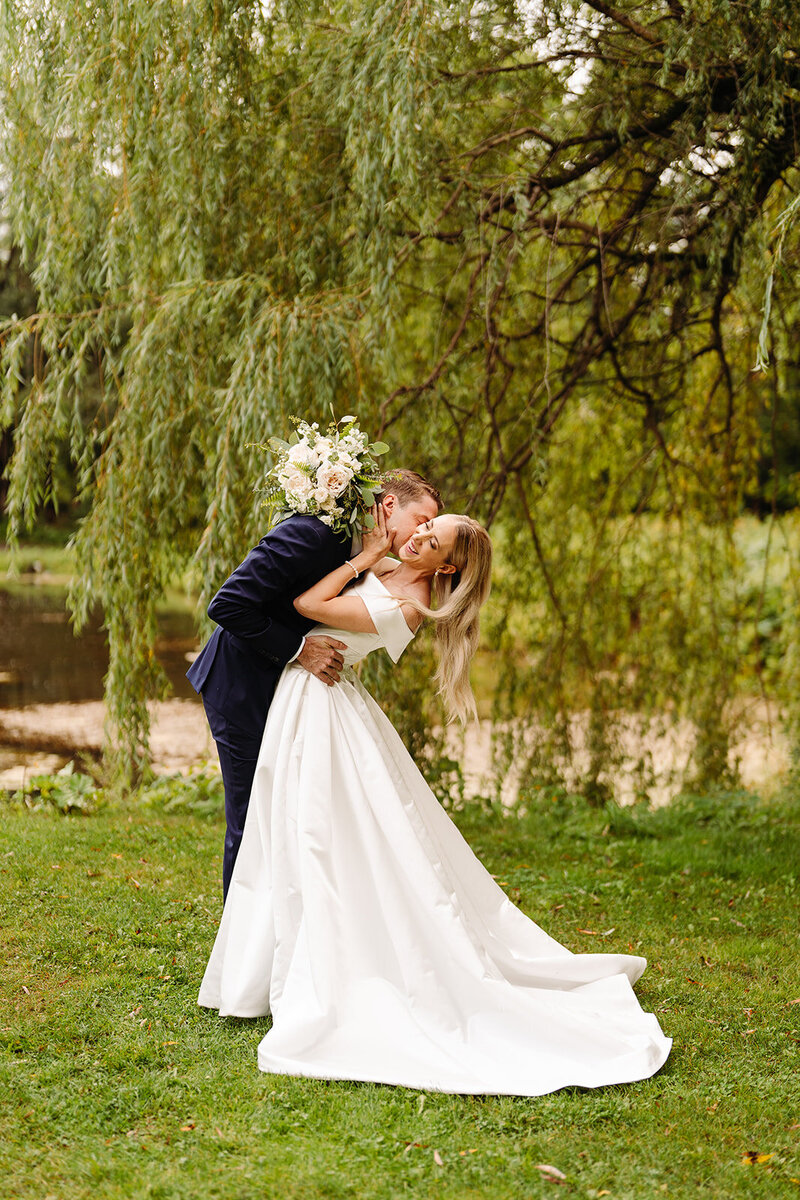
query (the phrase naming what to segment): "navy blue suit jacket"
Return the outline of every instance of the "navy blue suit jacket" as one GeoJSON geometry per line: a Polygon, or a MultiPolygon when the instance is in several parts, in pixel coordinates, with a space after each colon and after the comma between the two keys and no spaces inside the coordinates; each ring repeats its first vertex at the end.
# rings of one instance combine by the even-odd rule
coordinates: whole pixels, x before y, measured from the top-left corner
{"type": "Polygon", "coordinates": [[[272,529],[225,582],[209,604],[208,613],[218,626],[186,674],[192,685],[214,709],[249,737],[260,739],[277,680],[287,662],[296,654],[303,636],[315,623],[296,612],[292,600],[350,557],[350,538],[338,536],[317,518],[295,514],[272,529]]]}

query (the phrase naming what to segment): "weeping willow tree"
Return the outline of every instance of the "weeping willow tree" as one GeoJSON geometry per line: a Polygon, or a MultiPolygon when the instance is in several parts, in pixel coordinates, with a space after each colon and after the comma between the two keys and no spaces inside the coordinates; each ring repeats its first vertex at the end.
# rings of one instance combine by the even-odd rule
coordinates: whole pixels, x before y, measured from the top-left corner
{"type": "Polygon", "coordinates": [[[742,595],[742,555],[732,525],[749,495],[773,506],[780,487],[793,493],[794,463],[779,459],[776,432],[790,417],[796,235],[789,213],[798,160],[800,14],[791,0],[744,3],[518,3],[421,0],[262,4],[233,0],[93,2],[6,0],[0,46],[3,190],[12,235],[38,290],[38,312],[1,327],[2,425],[15,431],[6,506],[14,529],[30,524],[48,494],[53,459],[67,443],[89,513],[79,528],[72,603],[79,625],[95,601],[105,609],[110,649],[107,697],[116,743],[128,764],[147,759],[148,701],[164,687],[153,652],[156,606],[171,578],[194,563],[205,599],[262,530],[255,483],[265,464],[248,446],[286,428],[289,416],[355,411],[394,447],[396,461],[416,466],[444,485],[451,508],[468,507],[498,534],[498,587],[489,625],[498,670],[497,714],[544,732],[528,755],[530,771],[575,756],[574,710],[589,712],[587,781],[600,782],[621,711],[689,715],[698,730],[694,767],[717,774],[726,762],[730,701],[743,686],[796,691],[795,621],[787,603],[778,620],[782,666],[767,677],[760,633],[764,593],[742,595]],[[772,308],[759,353],[775,367],[754,375],[766,277],[772,308]]]}

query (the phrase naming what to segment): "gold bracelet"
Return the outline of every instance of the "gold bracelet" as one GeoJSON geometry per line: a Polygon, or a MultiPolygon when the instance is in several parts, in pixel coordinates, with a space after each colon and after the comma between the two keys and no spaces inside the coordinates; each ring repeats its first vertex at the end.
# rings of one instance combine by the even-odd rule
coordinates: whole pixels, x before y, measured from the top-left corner
{"type": "Polygon", "coordinates": [[[347,565],[352,569],[354,573],[354,577],[357,579],[359,576],[359,572],[354,565],[350,560],[346,560],[343,565],[347,565]]]}

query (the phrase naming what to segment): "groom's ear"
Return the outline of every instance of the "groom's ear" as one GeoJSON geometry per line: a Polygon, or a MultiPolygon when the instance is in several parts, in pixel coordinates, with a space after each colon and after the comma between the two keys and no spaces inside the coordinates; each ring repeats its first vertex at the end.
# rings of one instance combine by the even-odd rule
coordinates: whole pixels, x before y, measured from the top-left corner
{"type": "Polygon", "coordinates": [[[386,493],[379,499],[387,516],[391,516],[397,505],[397,497],[391,493],[386,493]]]}

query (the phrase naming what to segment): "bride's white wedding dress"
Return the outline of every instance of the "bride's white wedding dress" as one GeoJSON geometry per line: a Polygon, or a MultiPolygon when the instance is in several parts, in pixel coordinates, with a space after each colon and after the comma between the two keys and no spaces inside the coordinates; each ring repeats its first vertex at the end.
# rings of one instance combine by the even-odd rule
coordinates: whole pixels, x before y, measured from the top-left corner
{"type": "Polygon", "coordinates": [[[644,1079],[660,1069],[671,1046],[653,1014],[642,1012],[631,986],[647,965],[643,958],[624,955],[572,954],[515,908],[477,859],[433,795],[390,722],[347,667],[382,645],[396,662],[412,635],[395,601],[376,577],[368,573],[352,589],[366,604],[378,633],[329,632],[348,645],[341,683],[329,688],[298,665],[289,664],[279,681],[266,723],[244,834],[219,930],[201,987],[199,1004],[239,1018],[273,1014],[273,1025],[259,1045],[258,1062],[261,1071],[325,1078],[372,1081],[451,1092],[538,1095],[569,1085],[592,1087],[644,1079]]]}

